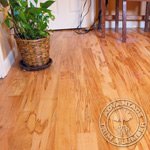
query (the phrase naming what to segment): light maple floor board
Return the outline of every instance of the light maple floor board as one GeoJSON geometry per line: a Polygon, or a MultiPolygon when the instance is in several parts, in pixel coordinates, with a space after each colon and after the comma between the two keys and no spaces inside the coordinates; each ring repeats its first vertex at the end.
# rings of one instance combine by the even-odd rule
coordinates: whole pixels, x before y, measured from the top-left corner
{"type": "Polygon", "coordinates": [[[99,129],[99,117],[102,110],[108,103],[117,99],[127,99],[132,100],[139,104],[144,110],[147,115],[148,121],[148,125],[150,120],[150,33],[145,33],[141,30],[129,30],[127,43],[121,43],[121,35],[112,31],[107,31],[106,39],[100,39],[97,33],[93,31],[85,35],[78,35],[72,31],[56,31],[51,38],[51,56],[53,59],[53,63],[51,67],[43,71],[35,72],[29,72],[21,71],[18,66],[18,62],[13,66],[8,76],[4,80],[0,80],[0,150],[123,150],[129,149],[134,150],[150,150],[150,128],[149,126],[143,139],[135,145],[129,148],[123,148],[114,146],[105,141],[99,129]]]}

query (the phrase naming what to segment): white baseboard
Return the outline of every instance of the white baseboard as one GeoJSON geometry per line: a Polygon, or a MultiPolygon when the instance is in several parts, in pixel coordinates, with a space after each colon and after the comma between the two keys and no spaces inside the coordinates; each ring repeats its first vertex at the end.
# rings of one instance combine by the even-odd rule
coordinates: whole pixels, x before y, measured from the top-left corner
{"type": "MultiPolygon", "coordinates": [[[[127,28],[144,28],[145,22],[143,21],[138,21],[140,22],[136,21],[127,21],[127,28]]],[[[115,28],[115,21],[106,21],[106,28],[115,28]]],[[[122,21],[119,21],[119,28],[122,28],[122,21]]]]}
{"type": "Polygon", "coordinates": [[[8,58],[4,58],[6,59],[0,64],[0,69],[1,67],[0,72],[0,78],[2,78],[6,77],[11,67],[15,61],[15,57],[13,53],[13,51],[10,51],[7,57],[8,58]]]}

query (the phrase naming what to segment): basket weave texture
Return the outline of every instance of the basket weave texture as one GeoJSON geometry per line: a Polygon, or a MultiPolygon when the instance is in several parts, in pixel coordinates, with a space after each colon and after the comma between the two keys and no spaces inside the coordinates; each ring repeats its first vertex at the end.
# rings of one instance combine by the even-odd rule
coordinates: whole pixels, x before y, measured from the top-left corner
{"type": "Polygon", "coordinates": [[[17,45],[19,50],[21,54],[22,59],[25,64],[29,66],[35,67],[44,65],[48,63],[49,59],[50,42],[50,37],[46,37],[48,38],[44,38],[36,40],[25,40],[17,38],[16,39],[17,45]]]}

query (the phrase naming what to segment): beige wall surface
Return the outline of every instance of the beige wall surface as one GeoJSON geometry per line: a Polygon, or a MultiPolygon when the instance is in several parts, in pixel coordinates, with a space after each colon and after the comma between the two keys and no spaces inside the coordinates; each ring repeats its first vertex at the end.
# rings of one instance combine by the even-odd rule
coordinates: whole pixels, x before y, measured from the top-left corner
{"type": "MultiPolygon", "coordinates": [[[[127,14],[130,15],[139,15],[140,13],[140,3],[138,2],[128,2],[127,9],[127,14]]],[[[114,0],[110,0],[110,2],[108,6],[108,14],[111,15],[112,14],[116,14],[114,13],[115,7],[115,1],[114,0]]],[[[121,13],[122,11],[121,12],[122,8],[122,0],[120,3],[120,14],[123,14],[121,13]]]]}
{"type": "MultiPolygon", "coordinates": [[[[138,15],[146,13],[145,12],[145,2],[144,2],[141,4],[140,2],[131,2],[133,1],[127,3],[127,15],[138,15]],[[143,7],[140,6],[142,5],[143,7]]],[[[117,1],[113,0],[109,0],[109,6],[108,4],[107,14],[110,15],[114,15],[115,13],[114,14],[115,10],[115,2],[117,1]]],[[[122,13],[122,1],[120,1],[120,16],[122,13]]],[[[99,0],[95,0],[98,2],[96,3],[97,9],[97,16],[98,14],[98,6],[99,0]]]]}

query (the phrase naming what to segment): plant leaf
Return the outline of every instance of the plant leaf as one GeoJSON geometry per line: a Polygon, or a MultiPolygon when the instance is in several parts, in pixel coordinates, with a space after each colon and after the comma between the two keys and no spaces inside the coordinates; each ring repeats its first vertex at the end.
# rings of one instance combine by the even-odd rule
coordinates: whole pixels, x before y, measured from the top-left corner
{"type": "Polygon", "coordinates": [[[38,1],[38,0],[34,0],[34,1],[37,5],[38,1]]]}
{"type": "Polygon", "coordinates": [[[32,2],[30,2],[30,7],[32,7],[33,9],[34,6],[32,2]]]}
{"type": "MultiPolygon", "coordinates": [[[[48,36],[48,32],[47,30],[49,26],[49,23],[50,19],[54,20],[54,17],[52,13],[48,8],[49,7],[54,3],[54,0],[46,0],[46,2],[40,3],[40,4],[39,8],[37,5],[39,1],[40,0],[32,0],[31,4],[30,2],[30,7],[28,7],[28,5],[27,0],[8,0],[9,2],[10,8],[11,10],[8,15],[8,19],[5,22],[9,28],[11,24],[15,29],[15,34],[21,38],[24,39],[36,39],[43,38],[48,36]]],[[[6,1],[4,0],[0,0],[0,2],[2,1],[6,1]]]]}
{"type": "Polygon", "coordinates": [[[51,0],[49,0],[43,3],[40,3],[40,6],[43,8],[47,8],[51,6],[55,1],[51,0]]]}
{"type": "Polygon", "coordinates": [[[11,26],[10,21],[8,17],[7,17],[4,22],[7,26],[9,29],[11,26]]]}

